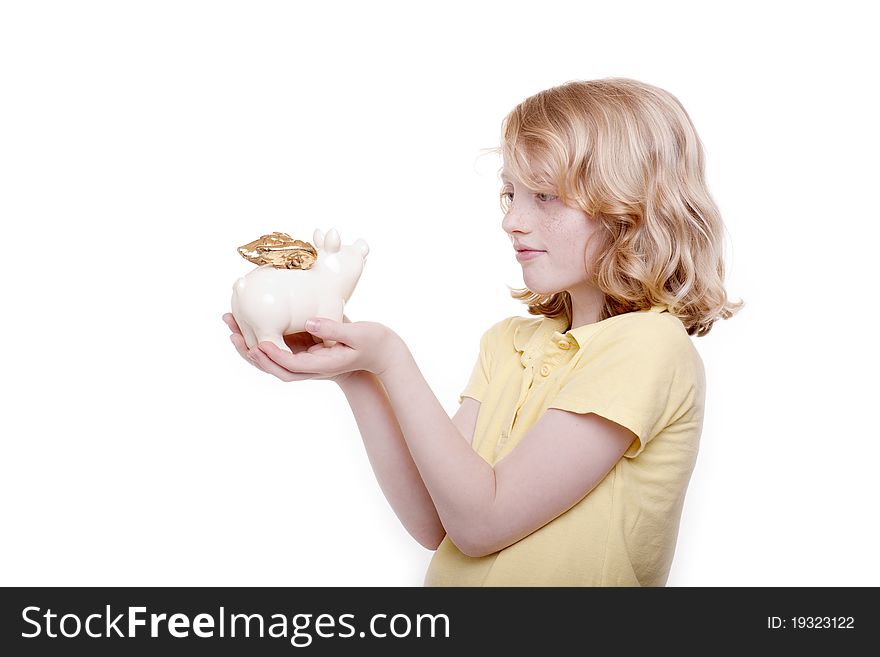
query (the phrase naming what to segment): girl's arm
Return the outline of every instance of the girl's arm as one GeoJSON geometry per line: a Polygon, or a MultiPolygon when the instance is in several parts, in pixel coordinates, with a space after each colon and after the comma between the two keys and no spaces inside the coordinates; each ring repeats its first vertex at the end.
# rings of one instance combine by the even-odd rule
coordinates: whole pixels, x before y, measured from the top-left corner
{"type": "Polygon", "coordinates": [[[607,475],[637,436],[628,429],[593,413],[583,414],[557,409],[546,410],[512,452],[492,467],[464,441],[427,384],[403,340],[390,363],[378,376],[385,389],[414,463],[434,504],[440,520],[451,540],[467,556],[478,557],[493,553],[525,537],[573,506],[607,475]]]}
{"type": "MultiPolygon", "coordinates": [[[[436,549],[445,534],[435,507],[413,462],[385,391],[376,375],[366,370],[355,369],[325,376],[340,385],[351,407],[361,433],[369,460],[382,490],[404,527],[420,544],[429,549],[436,549]]],[[[260,349],[248,349],[237,323],[230,312],[222,317],[233,333],[230,337],[239,353],[250,360],[254,366],[285,381],[315,378],[313,374],[304,374],[291,371],[268,356],[260,349]]],[[[452,421],[467,443],[471,444],[480,404],[475,399],[465,398],[452,421]]],[[[301,333],[289,338],[299,353],[307,352],[309,347],[315,349],[313,338],[303,339],[309,334],[301,333]]],[[[279,351],[274,358],[284,361],[288,358],[279,351]]],[[[352,328],[348,318],[344,316],[345,324],[352,328]]],[[[274,345],[268,344],[263,348],[270,349],[274,345]]]]}
{"type": "MultiPolygon", "coordinates": [[[[402,338],[383,325],[372,322],[339,323],[320,317],[316,326],[306,326],[312,335],[345,343],[291,354],[266,341],[258,347],[285,371],[285,381],[314,374],[326,377],[361,370],[374,374],[382,385],[364,384],[354,400],[355,413],[367,420],[358,419],[379,481],[401,519],[422,544],[432,545],[439,535],[438,520],[449,537],[465,555],[476,557],[495,552],[525,537],[572,507],[606,476],[638,436],[619,424],[591,412],[578,413],[555,408],[545,411],[506,457],[491,466],[471,447],[447,415],[428,386],[402,338]],[[412,464],[405,457],[405,447],[410,452],[412,464]],[[383,386],[388,399],[378,394],[383,386]],[[368,408],[365,400],[377,406],[368,408]]],[[[645,345],[654,349],[654,333],[646,333],[645,345]]]]}
{"type": "MultiPolygon", "coordinates": [[[[422,545],[429,549],[436,549],[446,533],[430,495],[413,460],[384,387],[376,375],[366,371],[357,371],[339,381],[339,385],[346,397],[358,425],[369,460],[381,489],[406,530],[422,545]]],[[[469,450],[480,403],[466,397],[452,421],[453,429],[460,435],[455,439],[469,450]]],[[[451,422],[444,412],[446,423],[451,422]]]]}

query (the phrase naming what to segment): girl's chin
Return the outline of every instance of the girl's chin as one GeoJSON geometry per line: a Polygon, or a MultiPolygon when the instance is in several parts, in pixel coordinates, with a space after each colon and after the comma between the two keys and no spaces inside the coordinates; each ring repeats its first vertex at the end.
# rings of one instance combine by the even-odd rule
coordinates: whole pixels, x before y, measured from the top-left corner
{"type": "Polygon", "coordinates": [[[556,287],[529,281],[528,279],[524,279],[525,286],[533,293],[545,295],[551,295],[562,291],[562,289],[556,287]]]}

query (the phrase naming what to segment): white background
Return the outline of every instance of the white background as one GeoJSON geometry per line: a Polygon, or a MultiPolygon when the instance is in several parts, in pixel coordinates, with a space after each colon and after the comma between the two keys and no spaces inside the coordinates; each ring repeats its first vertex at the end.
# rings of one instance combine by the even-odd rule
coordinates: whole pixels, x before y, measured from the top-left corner
{"type": "Polygon", "coordinates": [[[879,585],[877,376],[878,142],[874,30],[860,3],[739,3],[721,8],[704,3],[550,2],[409,3],[153,2],[4,3],[0,12],[0,174],[3,372],[0,583],[7,585],[420,585],[431,554],[407,535],[378,488],[345,397],[330,381],[284,383],[249,366],[235,352],[223,322],[234,280],[253,268],[235,249],[272,229],[309,239],[314,228],[338,228],[345,244],[363,236],[371,256],[345,313],[353,320],[382,321],[404,337],[437,397],[451,415],[471,371],[482,332],[500,318],[527,313],[506,291],[523,283],[498,208],[497,158],[480,151],[498,144],[502,117],[527,95],[568,80],[623,76],[662,86],[683,101],[706,147],[708,184],[728,227],[728,294],[747,303],[742,313],[695,340],[708,376],[707,413],[697,465],[691,481],[669,585],[879,585]]]}

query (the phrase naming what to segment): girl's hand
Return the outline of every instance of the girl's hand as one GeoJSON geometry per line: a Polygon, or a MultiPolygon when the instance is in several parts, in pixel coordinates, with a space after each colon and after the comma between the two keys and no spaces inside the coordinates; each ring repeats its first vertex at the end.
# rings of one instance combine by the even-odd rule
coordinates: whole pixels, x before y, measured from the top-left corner
{"type": "Polygon", "coordinates": [[[290,376],[301,377],[305,375],[311,378],[331,378],[338,381],[342,377],[361,370],[381,375],[395,362],[404,346],[398,335],[384,325],[374,322],[338,322],[325,318],[313,318],[317,325],[307,328],[307,334],[317,342],[325,339],[337,341],[331,348],[317,343],[307,349],[287,353],[268,341],[261,342],[258,347],[276,367],[280,368],[290,376]]]}
{"type": "MultiPolygon", "coordinates": [[[[312,379],[328,379],[340,383],[350,376],[352,372],[343,373],[336,375],[321,376],[320,374],[294,373],[280,366],[266,355],[258,346],[248,349],[246,342],[234,317],[230,312],[221,316],[232,332],[230,338],[239,354],[248,362],[261,370],[287,382],[312,379]]],[[[323,348],[322,339],[314,336],[306,331],[283,336],[285,343],[295,354],[315,348],[323,348]]],[[[343,314],[343,322],[351,321],[343,314]]],[[[279,349],[275,348],[277,352],[284,353],[279,349]]]]}

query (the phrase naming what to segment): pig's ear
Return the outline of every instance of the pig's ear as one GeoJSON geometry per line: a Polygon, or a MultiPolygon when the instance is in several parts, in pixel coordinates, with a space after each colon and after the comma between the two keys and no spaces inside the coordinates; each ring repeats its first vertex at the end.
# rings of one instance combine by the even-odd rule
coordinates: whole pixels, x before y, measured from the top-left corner
{"type": "Polygon", "coordinates": [[[359,238],[355,241],[355,245],[359,248],[361,252],[363,257],[367,256],[369,252],[369,248],[365,240],[359,238]]]}
{"type": "Polygon", "coordinates": [[[315,229],[313,234],[313,238],[314,246],[318,249],[322,249],[323,251],[324,245],[324,236],[323,232],[319,229],[315,229]]]}
{"type": "Polygon", "coordinates": [[[330,229],[327,234],[324,243],[325,250],[329,253],[334,253],[340,251],[341,242],[340,237],[336,229],[330,229]]]}

